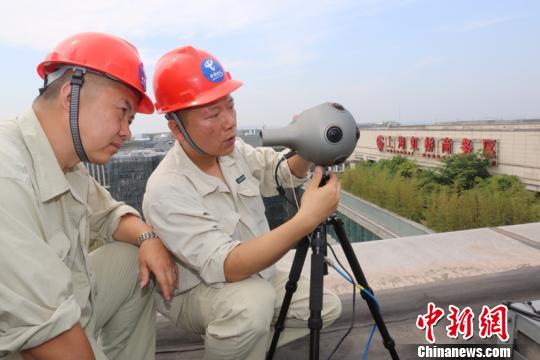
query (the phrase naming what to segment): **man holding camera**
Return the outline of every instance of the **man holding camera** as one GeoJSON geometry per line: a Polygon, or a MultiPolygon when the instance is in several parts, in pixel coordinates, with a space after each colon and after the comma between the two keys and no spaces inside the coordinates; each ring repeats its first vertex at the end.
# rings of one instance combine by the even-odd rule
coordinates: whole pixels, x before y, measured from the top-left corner
{"type": "MultiPolygon", "coordinates": [[[[301,207],[293,218],[270,232],[261,196],[277,195],[274,174],[278,165],[277,176],[280,183],[288,187],[299,186],[304,182],[310,163],[296,156],[280,162],[282,155],[269,148],[254,148],[236,138],[236,113],[231,93],[241,86],[241,82],[232,79],[216,58],[202,50],[187,46],[170,51],[157,62],[154,77],[154,88],[158,112],[167,114],[168,124],[177,141],[149,179],[143,203],[143,210],[146,218],[177,259],[179,271],[179,288],[169,303],[159,296],[158,309],[174,323],[203,336],[205,341],[205,359],[263,359],[267,348],[271,325],[276,320],[289,272],[277,270],[274,264],[338,208],[340,185],[333,173],[325,186],[318,187],[322,176],[321,169],[317,169],[303,196],[301,207]]],[[[301,278],[291,304],[279,346],[308,334],[309,302],[309,280],[301,278]]],[[[340,298],[324,289],[322,316],[324,327],[328,326],[341,314],[340,298]]]]}
{"type": "Polygon", "coordinates": [[[83,33],[64,39],[38,67],[38,72],[45,82],[31,108],[15,119],[0,122],[0,229],[0,358],[51,359],[155,359],[155,308],[148,274],[152,272],[167,300],[177,283],[176,267],[169,253],[148,224],[144,223],[133,208],[112,199],[109,193],[90,176],[81,161],[105,164],[131,136],[129,127],[136,112],[153,113],[153,104],[145,93],[145,79],[143,66],[135,47],[126,41],[111,35],[99,33],[83,33]],[[109,242],[97,250],[87,253],[95,240],[109,242]]]}

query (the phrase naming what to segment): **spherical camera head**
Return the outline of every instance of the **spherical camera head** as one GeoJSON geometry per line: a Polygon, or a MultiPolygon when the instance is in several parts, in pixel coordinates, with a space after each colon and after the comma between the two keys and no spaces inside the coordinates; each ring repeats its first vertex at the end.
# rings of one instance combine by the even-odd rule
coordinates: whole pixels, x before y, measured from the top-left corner
{"type": "Polygon", "coordinates": [[[340,104],[327,102],[303,111],[286,127],[277,129],[262,129],[261,134],[263,146],[285,146],[295,150],[300,157],[321,166],[330,166],[344,162],[353,152],[359,137],[359,130],[353,116],[340,104]]]}

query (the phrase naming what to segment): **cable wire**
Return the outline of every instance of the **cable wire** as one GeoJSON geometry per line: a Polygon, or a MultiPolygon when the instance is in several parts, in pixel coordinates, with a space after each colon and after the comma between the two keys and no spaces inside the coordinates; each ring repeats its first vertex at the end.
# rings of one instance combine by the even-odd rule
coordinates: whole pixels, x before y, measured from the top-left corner
{"type": "Polygon", "coordinates": [[[278,162],[275,169],[274,176],[277,188],[278,193],[291,205],[292,205],[293,207],[297,205],[294,203],[286,196],[285,191],[281,184],[279,182],[277,174],[281,163],[282,162],[296,154],[297,153],[293,150],[292,150],[288,152],[288,153],[281,157],[281,158],[278,162]]]}
{"type": "MultiPolygon", "coordinates": [[[[345,279],[353,285],[354,289],[358,288],[362,292],[373,300],[377,307],[377,309],[380,309],[380,305],[377,300],[372,293],[365,288],[359,284],[356,284],[349,272],[343,267],[331,246],[329,247],[334,257],[340,266],[342,268],[339,268],[333,264],[332,260],[326,257],[325,259],[328,265],[334,269],[345,279]]],[[[330,359],[344,340],[346,336],[348,336],[354,326],[355,312],[355,291],[353,294],[353,309],[352,320],[351,325],[348,330],[345,334],[340,340],[328,358],[330,359]]],[[[372,340],[376,328],[376,324],[374,324],[371,330],[363,352],[362,359],[366,359],[372,340]]]]}
{"type": "Polygon", "coordinates": [[[371,329],[370,334],[367,341],[362,355],[362,359],[365,360],[367,359],[367,356],[371,343],[376,327],[376,323],[375,325],[374,323],[371,329]]]}
{"type": "Polygon", "coordinates": [[[290,182],[291,186],[293,186],[292,189],[293,197],[296,205],[296,209],[299,210],[299,202],[296,193],[296,189],[293,185],[294,183],[294,181],[291,169],[290,170],[289,164],[290,163],[286,162],[287,168],[289,174],[290,182]]]}
{"type": "MultiPolygon", "coordinates": [[[[330,360],[332,357],[337,351],[345,339],[351,332],[354,327],[355,319],[355,315],[356,293],[356,284],[353,283],[355,282],[351,282],[353,287],[352,312],[351,324],[345,333],[340,339],[326,360],[330,360]]],[[[339,272],[335,266],[333,264],[329,258],[325,258],[327,264],[339,272]]],[[[337,261],[339,262],[339,261],[335,255],[335,254],[332,248],[332,252],[337,261]]]]}

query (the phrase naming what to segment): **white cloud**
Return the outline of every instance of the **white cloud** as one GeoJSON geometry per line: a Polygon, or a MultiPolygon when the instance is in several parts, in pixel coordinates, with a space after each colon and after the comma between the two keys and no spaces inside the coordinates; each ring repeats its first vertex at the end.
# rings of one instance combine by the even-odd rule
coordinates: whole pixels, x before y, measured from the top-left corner
{"type": "Polygon", "coordinates": [[[203,31],[212,34],[228,33],[263,20],[268,16],[272,16],[280,2],[256,2],[245,0],[239,0],[231,3],[215,0],[206,1],[203,5],[196,1],[188,1],[158,0],[154,1],[136,0],[129,1],[121,0],[95,0],[91,2],[60,0],[53,3],[38,1],[21,0],[2,5],[4,9],[0,12],[0,21],[2,25],[0,32],[0,42],[10,45],[42,49],[48,49],[60,40],[73,33],[91,30],[109,32],[128,37],[150,37],[162,35],[171,35],[183,38],[188,38],[197,32],[203,31]]]}
{"type": "Polygon", "coordinates": [[[353,16],[368,16],[409,3],[415,0],[237,0],[233,1],[217,0],[207,0],[203,2],[192,0],[177,1],[173,0],[95,0],[91,1],[69,0],[58,0],[53,3],[31,0],[3,1],[0,11],[0,44],[11,46],[42,50],[47,50],[69,35],[84,31],[97,31],[108,32],[131,39],[153,39],[163,36],[172,36],[179,40],[194,38],[214,38],[251,30],[271,24],[275,25],[285,21],[302,23],[308,19],[330,17],[337,12],[345,12],[353,16]]]}
{"type": "MultiPolygon", "coordinates": [[[[347,5],[347,1],[314,0],[310,1],[260,0],[242,0],[230,1],[208,0],[203,3],[195,0],[178,1],[170,0],[157,0],[153,1],[141,0],[100,0],[86,1],[58,0],[53,3],[41,1],[19,0],[2,3],[0,14],[0,43],[11,46],[44,50],[49,49],[62,39],[74,33],[85,31],[97,31],[110,32],[128,38],[153,38],[161,36],[173,36],[180,39],[187,39],[196,35],[207,37],[218,37],[286,16],[300,20],[340,9],[347,5]]],[[[374,0],[364,0],[366,4],[374,0]]]]}

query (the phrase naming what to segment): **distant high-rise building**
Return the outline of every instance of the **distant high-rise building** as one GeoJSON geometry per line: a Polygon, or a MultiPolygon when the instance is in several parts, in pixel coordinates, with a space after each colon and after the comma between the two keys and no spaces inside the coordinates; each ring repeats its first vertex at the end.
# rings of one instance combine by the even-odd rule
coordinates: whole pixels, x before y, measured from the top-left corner
{"type": "Polygon", "coordinates": [[[142,153],[131,153],[127,155],[113,157],[112,161],[109,163],[110,169],[109,175],[110,181],[110,186],[109,190],[114,198],[125,202],[137,210],[142,213],[142,202],[147,180],[151,174],[166,154],[163,152],[152,152],[142,153]]]}

